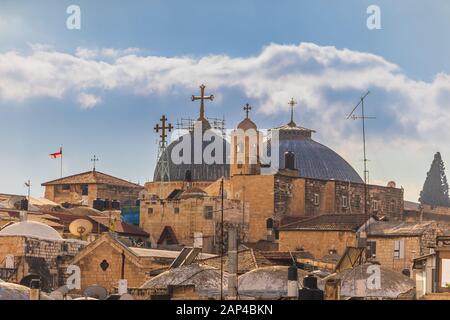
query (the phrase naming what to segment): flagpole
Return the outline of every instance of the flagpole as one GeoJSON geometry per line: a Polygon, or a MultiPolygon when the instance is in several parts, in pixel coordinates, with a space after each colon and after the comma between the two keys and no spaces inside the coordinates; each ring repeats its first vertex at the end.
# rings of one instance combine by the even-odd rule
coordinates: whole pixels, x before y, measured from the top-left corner
{"type": "Polygon", "coordinates": [[[63,160],[62,145],[60,148],[61,157],[60,164],[61,167],[60,168],[60,176],[62,179],[63,175],[63,160]]]}

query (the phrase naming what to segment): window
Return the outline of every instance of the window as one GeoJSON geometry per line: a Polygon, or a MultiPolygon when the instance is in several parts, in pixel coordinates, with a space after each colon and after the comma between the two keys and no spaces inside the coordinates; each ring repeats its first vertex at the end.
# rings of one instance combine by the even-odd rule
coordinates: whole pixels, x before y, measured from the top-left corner
{"type": "Polygon", "coordinates": [[[390,208],[391,212],[395,212],[396,210],[396,200],[392,199],[390,203],[390,208]]]}
{"type": "Polygon", "coordinates": [[[81,184],[81,188],[82,196],[87,196],[88,194],[88,186],[87,184],[83,184],[82,186],[81,184]]]}
{"type": "Polygon", "coordinates": [[[372,200],[372,207],[373,211],[378,211],[379,209],[379,205],[378,200],[372,200]]]}
{"type": "Polygon", "coordinates": [[[208,220],[214,219],[213,218],[213,207],[211,206],[205,206],[204,209],[204,218],[208,220]]]}
{"type": "Polygon", "coordinates": [[[394,243],[394,258],[397,259],[403,259],[404,257],[404,240],[396,240],[394,243]]]}
{"type": "Polygon", "coordinates": [[[342,206],[343,208],[347,208],[348,204],[348,200],[347,196],[342,196],[342,206]]]}
{"type": "Polygon", "coordinates": [[[148,208],[148,214],[152,214],[153,212],[153,208],[148,208]]]}
{"type": "Polygon", "coordinates": [[[180,212],[180,208],[179,207],[175,207],[174,210],[174,214],[179,214],[180,212]]]}
{"type": "Polygon", "coordinates": [[[64,185],[62,185],[62,190],[65,191],[69,191],[70,189],[70,185],[66,184],[64,185]]]}
{"type": "Polygon", "coordinates": [[[320,201],[320,199],[319,194],[315,193],[314,195],[313,202],[314,200],[314,205],[318,206],[320,201]]]}
{"type": "Polygon", "coordinates": [[[367,245],[366,256],[367,259],[374,258],[376,257],[376,241],[367,241],[367,245]]]}
{"type": "Polygon", "coordinates": [[[361,200],[361,196],[359,195],[355,195],[355,201],[354,199],[355,205],[356,208],[360,208],[361,200]]]}

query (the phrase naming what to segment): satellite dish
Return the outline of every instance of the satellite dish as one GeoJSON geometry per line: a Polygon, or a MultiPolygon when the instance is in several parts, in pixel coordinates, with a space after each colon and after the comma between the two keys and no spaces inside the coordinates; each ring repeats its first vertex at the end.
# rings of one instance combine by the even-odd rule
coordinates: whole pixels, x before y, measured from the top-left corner
{"type": "Polygon", "coordinates": [[[108,294],[107,290],[103,287],[97,285],[93,285],[85,288],[83,292],[83,295],[88,298],[94,298],[100,300],[105,300],[108,294]]]}
{"type": "Polygon", "coordinates": [[[91,222],[85,219],[77,219],[73,221],[72,221],[69,226],[69,230],[71,234],[80,238],[81,239],[85,236],[92,232],[93,226],[91,222]]]}

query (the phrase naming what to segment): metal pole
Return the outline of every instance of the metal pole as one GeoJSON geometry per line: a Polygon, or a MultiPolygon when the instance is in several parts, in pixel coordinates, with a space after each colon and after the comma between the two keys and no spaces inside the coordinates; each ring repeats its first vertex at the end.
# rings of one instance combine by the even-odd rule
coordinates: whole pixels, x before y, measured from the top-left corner
{"type": "Polygon", "coordinates": [[[60,176],[62,179],[63,175],[63,150],[61,145],[60,150],[61,154],[60,167],[60,176]]]}
{"type": "Polygon", "coordinates": [[[224,244],[224,224],[223,226],[224,220],[224,182],[222,177],[221,184],[221,252],[221,269],[220,267],[221,273],[221,279],[220,296],[220,300],[223,300],[223,264],[224,244]]]}
{"type": "Polygon", "coordinates": [[[364,166],[364,213],[366,216],[367,219],[368,217],[367,202],[367,165],[366,151],[365,130],[365,121],[364,102],[364,98],[361,98],[362,121],[363,141],[363,146],[364,160],[363,158],[364,166]]]}
{"type": "Polygon", "coordinates": [[[237,295],[237,274],[238,270],[237,257],[237,231],[235,227],[230,227],[228,230],[228,290],[227,294],[229,299],[236,299],[237,295]]]}

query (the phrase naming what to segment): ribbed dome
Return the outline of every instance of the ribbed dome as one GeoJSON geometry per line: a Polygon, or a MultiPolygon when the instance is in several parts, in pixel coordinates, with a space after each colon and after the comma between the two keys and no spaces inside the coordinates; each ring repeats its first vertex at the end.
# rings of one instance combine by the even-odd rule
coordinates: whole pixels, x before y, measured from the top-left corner
{"type": "MultiPolygon", "coordinates": [[[[178,140],[174,141],[167,147],[166,152],[168,153],[169,165],[169,177],[170,181],[184,181],[186,172],[189,170],[193,181],[215,181],[222,177],[229,178],[229,166],[226,160],[226,151],[229,147],[229,143],[220,136],[215,134],[210,141],[203,141],[202,146],[202,156],[206,147],[211,144],[215,144],[215,139],[219,139],[223,147],[223,153],[222,164],[205,164],[202,158],[202,163],[198,164],[194,164],[194,134],[191,130],[191,132],[179,138],[178,140]],[[189,139],[190,135],[191,153],[191,159],[190,164],[180,163],[182,164],[175,164],[173,160],[173,156],[178,157],[176,153],[177,150],[172,154],[173,149],[180,143],[187,143],[181,140],[185,138],[189,139]]],[[[161,180],[158,174],[158,171],[161,165],[161,160],[160,158],[155,168],[153,181],[159,181],[161,180]]],[[[182,153],[179,157],[182,159],[182,153]]]]}
{"type": "Polygon", "coordinates": [[[240,122],[237,127],[239,129],[246,130],[251,129],[255,129],[256,131],[257,127],[256,124],[251,120],[248,118],[246,118],[240,122]]]}
{"type": "Polygon", "coordinates": [[[197,187],[190,187],[181,194],[180,199],[197,198],[202,198],[207,196],[207,193],[203,190],[197,187]]]}
{"type": "Polygon", "coordinates": [[[39,222],[31,221],[23,221],[21,222],[15,223],[0,230],[0,236],[22,236],[42,239],[47,240],[51,240],[58,241],[63,239],[57,231],[51,227],[45,224],[39,222]]]}
{"type": "Polygon", "coordinates": [[[195,264],[196,263],[183,266],[177,268],[173,268],[158,275],[149,280],[142,285],[141,288],[145,288],[166,289],[168,285],[176,285],[180,284],[187,285],[194,285],[196,291],[203,295],[204,294],[212,294],[220,292],[221,281],[225,290],[226,290],[228,275],[225,271],[222,277],[221,276],[220,270],[210,266],[195,264]]]}
{"type": "Polygon", "coordinates": [[[280,169],[285,169],[285,161],[284,157],[286,152],[293,152],[295,155],[295,167],[298,169],[300,177],[328,180],[348,181],[358,183],[364,183],[361,178],[348,162],[331,149],[315,141],[311,137],[311,133],[315,131],[305,128],[284,126],[273,130],[279,130],[279,165],[280,169]]]}

